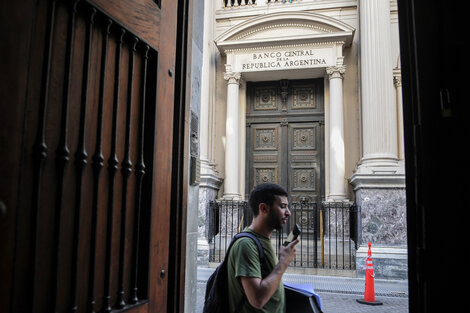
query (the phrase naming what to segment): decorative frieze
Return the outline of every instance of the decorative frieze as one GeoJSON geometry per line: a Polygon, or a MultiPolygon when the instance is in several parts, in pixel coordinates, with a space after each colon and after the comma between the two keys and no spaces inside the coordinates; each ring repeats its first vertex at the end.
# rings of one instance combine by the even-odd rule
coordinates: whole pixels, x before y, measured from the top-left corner
{"type": "Polygon", "coordinates": [[[265,32],[272,30],[279,32],[281,28],[282,29],[289,29],[290,32],[293,29],[310,29],[316,32],[325,33],[334,33],[335,29],[321,25],[316,24],[298,23],[283,23],[281,24],[270,25],[266,26],[257,28],[243,33],[234,38],[234,40],[240,40],[258,33],[265,32]]]}

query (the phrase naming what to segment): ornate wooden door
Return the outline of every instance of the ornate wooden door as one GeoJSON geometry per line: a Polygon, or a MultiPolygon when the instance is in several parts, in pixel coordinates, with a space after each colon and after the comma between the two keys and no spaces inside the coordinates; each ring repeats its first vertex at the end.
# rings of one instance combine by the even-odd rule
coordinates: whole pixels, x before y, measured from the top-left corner
{"type": "Polygon", "coordinates": [[[284,80],[279,82],[248,83],[247,129],[247,193],[256,185],[263,182],[273,182],[278,183],[286,187],[290,195],[290,201],[297,201],[306,200],[312,202],[320,202],[324,194],[324,161],[324,133],[323,87],[322,80],[310,80],[288,81],[284,80]]]}
{"type": "Polygon", "coordinates": [[[301,122],[297,123],[289,123],[288,128],[288,142],[287,140],[288,150],[287,168],[288,176],[288,189],[291,201],[299,202],[304,201],[320,203],[322,199],[323,183],[322,167],[323,139],[322,133],[323,131],[322,122],[301,122]]]}
{"type": "Polygon", "coordinates": [[[0,221],[1,255],[0,312],[106,312],[124,310],[131,312],[166,312],[168,275],[174,92],[174,75],[178,0],[123,0],[27,0],[2,4],[1,21],[2,61],[7,64],[2,71],[2,105],[0,113],[2,154],[0,203],[3,208],[0,221]]]}

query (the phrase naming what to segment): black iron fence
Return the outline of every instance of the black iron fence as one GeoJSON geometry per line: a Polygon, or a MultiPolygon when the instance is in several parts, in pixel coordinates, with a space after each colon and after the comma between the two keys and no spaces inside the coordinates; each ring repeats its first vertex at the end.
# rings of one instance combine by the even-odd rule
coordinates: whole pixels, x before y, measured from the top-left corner
{"type": "MultiPolygon", "coordinates": [[[[296,256],[290,267],[338,269],[355,270],[355,252],[357,248],[357,233],[358,209],[356,205],[348,202],[325,202],[320,204],[304,202],[290,204],[291,217],[283,229],[272,233],[271,239],[277,253],[280,246],[296,222],[302,228],[301,240],[297,248],[296,256]]],[[[210,246],[209,261],[217,263],[221,262],[225,256],[225,252],[233,236],[251,224],[252,216],[251,210],[248,206],[247,201],[219,200],[210,202],[208,237],[210,246]]]]}
{"type": "MultiPolygon", "coordinates": [[[[225,7],[234,7],[245,6],[254,5],[258,2],[255,0],[223,0],[224,6],[225,7]]],[[[271,3],[291,3],[295,1],[293,0],[268,0],[264,2],[271,3]]]]}

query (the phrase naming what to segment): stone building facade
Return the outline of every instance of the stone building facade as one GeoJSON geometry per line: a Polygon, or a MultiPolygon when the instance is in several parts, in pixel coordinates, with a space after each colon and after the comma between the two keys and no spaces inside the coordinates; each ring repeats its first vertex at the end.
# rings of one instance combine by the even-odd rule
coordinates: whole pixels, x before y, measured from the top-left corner
{"type": "Polygon", "coordinates": [[[343,0],[241,1],[205,0],[201,82],[200,121],[199,246],[200,252],[207,249],[206,229],[208,201],[221,198],[245,199],[254,185],[264,181],[273,181],[284,185],[291,195],[291,201],[296,201],[303,197],[315,202],[330,201],[348,201],[357,203],[361,208],[359,230],[360,244],[357,253],[357,276],[364,275],[367,243],[371,242],[377,277],[406,278],[407,269],[405,184],[399,43],[397,6],[395,0],[343,0]]]}

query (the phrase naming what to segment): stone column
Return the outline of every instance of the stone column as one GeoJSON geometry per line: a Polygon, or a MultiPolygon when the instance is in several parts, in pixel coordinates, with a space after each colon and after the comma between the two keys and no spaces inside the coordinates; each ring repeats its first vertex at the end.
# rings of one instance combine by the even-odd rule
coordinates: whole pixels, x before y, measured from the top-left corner
{"type": "Polygon", "coordinates": [[[390,0],[359,0],[360,33],[361,121],[362,157],[356,171],[352,176],[350,182],[354,187],[356,204],[361,208],[359,228],[359,240],[360,246],[356,254],[357,259],[356,270],[359,277],[365,274],[365,260],[368,241],[372,243],[375,267],[373,272],[382,278],[403,279],[406,275],[407,262],[406,257],[406,208],[404,167],[398,158],[398,117],[393,78],[393,72],[394,62],[391,55],[392,50],[390,10],[390,0]]]}
{"type": "Polygon", "coordinates": [[[209,205],[210,201],[216,200],[222,182],[218,175],[214,157],[213,131],[215,120],[213,112],[215,100],[214,92],[215,81],[216,75],[212,57],[216,49],[213,39],[214,35],[215,5],[214,1],[210,0],[204,0],[204,25],[202,57],[201,82],[200,127],[200,158],[201,162],[200,171],[198,219],[197,265],[207,266],[209,263],[209,241],[208,243],[210,210],[209,205]]]}
{"type": "Polygon", "coordinates": [[[212,60],[212,55],[216,53],[216,46],[212,39],[213,35],[214,5],[212,0],[204,0],[204,32],[203,36],[204,40],[201,87],[200,133],[200,144],[201,174],[199,187],[201,192],[206,192],[206,189],[210,189],[211,196],[207,200],[215,200],[218,191],[221,185],[221,180],[219,179],[215,161],[213,136],[215,121],[214,111],[215,103],[215,86],[216,78],[215,67],[212,60]]]}
{"type": "Polygon", "coordinates": [[[344,136],[343,105],[343,76],[345,72],[345,66],[340,65],[326,68],[326,71],[329,76],[330,88],[330,101],[329,124],[329,191],[328,200],[346,200],[345,183],[345,159],[344,136]]]}
{"type": "Polygon", "coordinates": [[[224,198],[230,198],[239,199],[241,195],[238,189],[239,187],[239,179],[238,175],[239,171],[239,86],[241,74],[237,72],[226,72],[224,75],[225,80],[227,80],[227,96],[226,131],[225,154],[225,168],[224,191],[224,198]]]}
{"type": "Polygon", "coordinates": [[[360,15],[361,75],[362,142],[363,154],[359,172],[372,174],[376,172],[387,173],[395,173],[398,167],[397,148],[397,112],[394,100],[393,70],[390,23],[390,0],[360,0],[360,15]]]}

